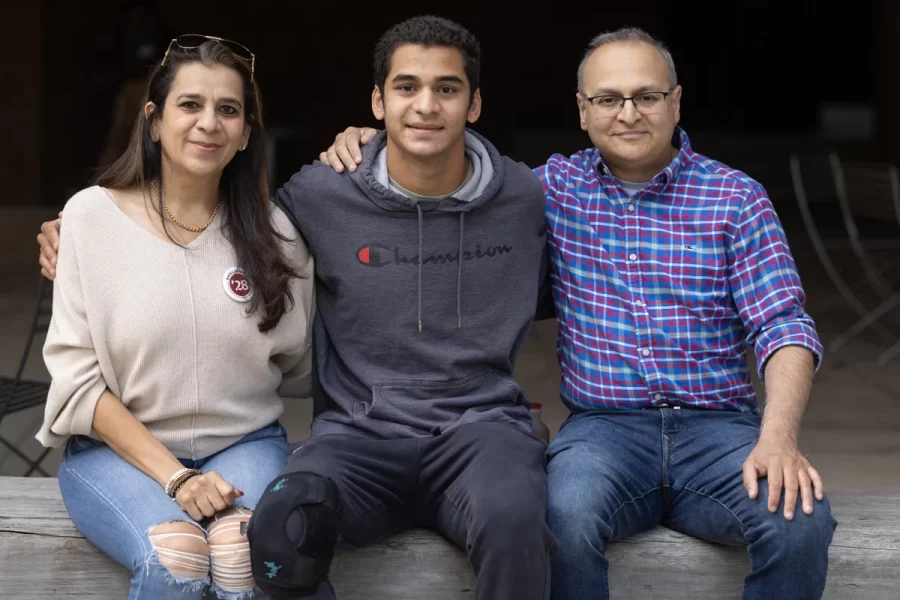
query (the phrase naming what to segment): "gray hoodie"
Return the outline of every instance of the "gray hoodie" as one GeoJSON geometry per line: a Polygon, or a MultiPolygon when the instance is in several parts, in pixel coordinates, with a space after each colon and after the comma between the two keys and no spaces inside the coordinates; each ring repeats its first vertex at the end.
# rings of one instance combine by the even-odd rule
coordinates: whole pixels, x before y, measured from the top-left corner
{"type": "Polygon", "coordinates": [[[437,201],[401,195],[390,183],[386,168],[386,132],[382,132],[363,149],[363,163],[356,173],[340,173],[318,162],[306,166],[276,193],[275,202],[290,216],[307,241],[316,262],[314,417],[311,435],[352,434],[381,438],[436,436],[460,424],[481,421],[509,422],[530,433],[529,402],[513,376],[515,361],[534,319],[540,285],[546,273],[545,201],[542,186],[530,167],[501,156],[487,140],[473,131],[466,132],[466,150],[474,168],[470,180],[454,195],[437,201]]]}

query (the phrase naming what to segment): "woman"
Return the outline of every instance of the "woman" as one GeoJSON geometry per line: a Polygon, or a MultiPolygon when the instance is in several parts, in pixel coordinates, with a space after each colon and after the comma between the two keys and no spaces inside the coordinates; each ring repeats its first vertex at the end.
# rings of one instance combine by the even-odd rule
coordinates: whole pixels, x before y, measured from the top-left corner
{"type": "Polygon", "coordinates": [[[73,196],[65,206],[55,284],[52,322],[43,354],[53,381],[38,439],[46,446],[67,446],[58,476],[63,499],[75,526],[94,544],[134,572],[129,599],[201,598],[209,585],[221,599],[254,597],[248,545],[242,527],[268,483],[278,475],[288,455],[286,433],[278,421],[284,408],[281,396],[309,396],[311,324],[313,308],[313,261],[284,214],[269,202],[263,130],[254,55],[236,43],[205,36],[184,36],[174,39],[148,85],[148,90],[127,151],[88,188],[73,196]]]}

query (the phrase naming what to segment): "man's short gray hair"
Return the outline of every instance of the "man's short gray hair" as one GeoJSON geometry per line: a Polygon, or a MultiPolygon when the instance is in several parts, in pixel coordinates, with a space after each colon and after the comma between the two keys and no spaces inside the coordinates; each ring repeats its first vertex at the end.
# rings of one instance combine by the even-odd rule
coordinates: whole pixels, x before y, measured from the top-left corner
{"type": "Polygon", "coordinates": [[[599,34],[592,39],[579,66],[577,77],[578,91],[584,94],[584,70],[589,59],[598,48],[604,45],[616,42],[642,42],[653,46],[662,56],[668,66],[670,79],[670,86],[674,88],[677,84],[677,76],[674,61],[667,47],[660,41],[650,35],[642,29],[634,27],[625,27],[614,31],[599,34]]]}

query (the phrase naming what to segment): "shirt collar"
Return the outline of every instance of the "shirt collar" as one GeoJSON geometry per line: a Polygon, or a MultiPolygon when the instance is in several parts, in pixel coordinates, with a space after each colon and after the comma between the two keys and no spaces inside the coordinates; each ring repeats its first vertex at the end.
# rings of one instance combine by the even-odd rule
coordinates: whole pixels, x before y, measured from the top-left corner
{"type": "MultiPolygon", "coordinates": [[[[647,188],[655,188],[655,192],[661,192],[667,187],[669,183],[676,179],[684,168],[689,164],[693,156],[693,152],[688,135],[681,127],[676,126],[673,136],[673,146],[677,144],[679,151],[669,164],[664,168],[648,183],[647,188]]],[[[612,179],[612,174],[609,169],[599,151],[596,147],[591,149],[586,166],[591,173],[601,179],[607,178],[612,179]]]]}

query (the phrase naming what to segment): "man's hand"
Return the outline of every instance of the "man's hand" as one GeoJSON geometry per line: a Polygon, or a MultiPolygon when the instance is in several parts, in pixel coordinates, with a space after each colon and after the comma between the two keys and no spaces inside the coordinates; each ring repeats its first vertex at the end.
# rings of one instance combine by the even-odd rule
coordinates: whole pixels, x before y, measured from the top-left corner
{"type": "Polygon", "coordinates": [[[346,168],[353,172],[362,161],[360,146],[367,145],[380,131],[372,128],[357,128],[352,126],[336,136],[334,144],[326,151],[319,154],[319,160],[325,164],[327,164],[340,173],[346,168]]]}
{"type": "Polygon", "coordinates": [[[784,517],[789,520],[793,519],[799,488],[804,514],[813,513],[813,488],[817,500],[823,500],[823,483],[819,474],[799,451],[796,441],[781,437],[768,437],[763,434],[743,465],[743,473],[744,485],[751,499],[756,499],[758,492],[758,477],[766,477],[768,481],[768,510],[775,513],[779,505],[782,489],[784,490],[784,517]]]}
{"type": "Polygon", "coordinates": [[[59,244],[59,233],[61,225],[62,212],[59,212],[56,220],[44,222],[41,227],[41,232],[37,237],[37,241],[40,247],[39,261],[42,275],[50,280],[54,280],[56,273],[57,256],[59,244]]]}

